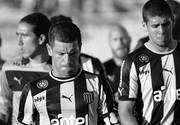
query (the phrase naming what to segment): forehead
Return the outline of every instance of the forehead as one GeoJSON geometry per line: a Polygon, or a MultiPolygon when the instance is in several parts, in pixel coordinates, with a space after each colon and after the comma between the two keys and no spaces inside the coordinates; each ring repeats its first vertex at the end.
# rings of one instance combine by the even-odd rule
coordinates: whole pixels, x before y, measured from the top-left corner
{"type": "Polygon", "coordinates": [[[170,17],[164,17],[156,16],[152,17],[153,16],[149,17],[148,16],[148,20],[147,23],[150,24],[158,24],[170,22],[172,21],[170,17]]]}
{"type": "Polygon", "coordinates": [[[113,28],[110,32],[110,33],[112,37],[115,36],[128,36],[128,34],[123,30],[119,28],[113,28]]]}
{"type": "Polygon", "coordinates": [[[64,42],[57,40],[55,40],[54,43],[54,48],[59,50],[63,50],[66,49],[64,50],[69,49],[75,50],[73,49],[79,49],[79,45],[77,40],[72,42],[66,43],[68,42],[64,42]]]}
{"type": "Polygon", "coordinates": [[[24,22],[20,22],[18,25],[17,30],[19,32],[33,32],[33,26],[30,24],[24,22]]]}

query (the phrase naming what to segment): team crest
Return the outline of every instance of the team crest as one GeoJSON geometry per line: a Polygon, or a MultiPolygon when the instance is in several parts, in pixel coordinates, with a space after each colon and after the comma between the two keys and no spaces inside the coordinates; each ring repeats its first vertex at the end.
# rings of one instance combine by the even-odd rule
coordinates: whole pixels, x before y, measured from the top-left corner
{"type": "Polygon", "coordinates": [[[149,56],[145,54],[141,54],[139,57],[139,61],[143,63],[145,63],[149,62],[149,56]]]}
{"type": "Polygon", "coordinates": [[[37,87],[40,89],[44,89],[48,87],[48,81],[46,80],[42,80],[37,83],[37,87]]]}
{"type": "Polygon", "coordinates": [[[94,96],[93,92],[87,92],[89,91],[83,93],[84,102],[88,103],[89,104],[93,102],[94,100],[94,96]]]}

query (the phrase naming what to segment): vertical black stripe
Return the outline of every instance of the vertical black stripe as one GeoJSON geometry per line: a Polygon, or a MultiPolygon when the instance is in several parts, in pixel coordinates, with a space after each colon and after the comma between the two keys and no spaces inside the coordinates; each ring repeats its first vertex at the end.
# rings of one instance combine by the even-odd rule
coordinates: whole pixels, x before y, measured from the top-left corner
{"type": "Polygon", "coordinates": [[[21,99],[20,103],[19,108],[18,121],[21,122],[22,122],[22,121],[24,118],[24,109],[26,102],[28,94],[30,90],[30,86],[29,85],[31,84],[27,84],[27,86],[26,84],[23,90],[23,94],[22,92],[21,97],[20,101],[21,99]]]}
{"type": "Polygon", "coordinates": [[[130,80],[129,77],[130,79],[130,72],[132,65],[132,60],[128,60],[128,58],[124,63],[122,68],[122,72],[119,73],[121,74],[120,78],[121,76],[120,80],[122,78],[121,82],[122,82],[120,86],[119,84],[119,89],[124,91],[121,91],[120,95],[122,96],[119,98],[123,99],[121,100],[129,98],[130,85],[129,87],[130,80]]]}
{"type": "MultiPolygon", "coordinates": [[[[175,66],[176,80],[176,90],[179,89],[180,89],[180,75],[179,77],[180,73],[180,51],[178,51],[174,53],[174,60],[175,66]]],[[[174,113],[174,118],[173,125],[180,125],[180,117],[179,119],[180,113],[180,100],[176,99],[174,113]]]]}
{"type": "MultiPolygon", "coordinates": [[[[154,57],[153,61],[151,63],[151,72],[153,92],[153,96],[155,96],[154,92],[161,91],[161,86],[165,85],[164,84],[162,70],[161,58],[158,57],[154,57]],[[158,59],[155,59],[156,58],[158,59]]],[[[160,125],[160,122],[163,116],[163,99],[160,101],[159,102],[155,101],[155,98],[154,101],[154,105],[151,118],[151,124],[154,125],[160,125]]]]}
{"type": "Polygon", "coordinates": [[[89,103],[85,102],[83,94],[86,92],[87,92],[86,80],[84,72],[82,72],[80,76],[76,79],[75,78],[74,83],[75,99],[76,115],[76,117],[84,117],[85,119],[85,115],[88,114],[88,104],[89,103]]]}
{"type": "Polygon", "coordinates": [[[51,122],[51,119],[58,119],[57,114],[61,114],[61,104],[60,100],[61,102],[60,97],[60,86],[61,84],[57,81],[52,79],[47,82],[49,82],[48,86],[49,85],[47,90],[46,97],[46,101],[47,111],[51,122]]]}

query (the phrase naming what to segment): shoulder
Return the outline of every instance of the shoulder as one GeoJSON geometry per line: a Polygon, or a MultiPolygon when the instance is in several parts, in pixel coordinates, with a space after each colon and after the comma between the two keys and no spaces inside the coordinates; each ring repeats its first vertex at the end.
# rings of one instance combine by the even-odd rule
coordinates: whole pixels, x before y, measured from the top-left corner
{"type": "Polygon", "coordinates": [[[106,70],[109,69],[113,70],[110,68],[114,67],[115,63],[114,63],[113,59],[111,59],[107,60],[107,61],[103,63],[106,70]]]}
{"type": "Polygon", "coordinates": [[[130,72],[130,71],[133,65],[135,68],[136,69],[140,69],[138,68],[150,62],[153,56],[152,52],[150,52],[143,44],[143,46],[127,55],[123,62],[122,67],[122,71],[125,72],[130,72]]]}
{"type": "Polygon", "coordinates": [[[27,86],[33,91],[39,93],[37,92],[43,91],[49,87],[50,85],[49,74],[47,74],[43,75],[44,76],[37,78],[39,79],[35,79],[35,80],[28,83],[27,86]]]}
{"type": "Polygon", "coordinates": [[[90,72],[89,72],[85,70],[83,70],[84,74],[86,77],[86,79],[91,79],[96,78],[100,75],[90,72]]]}
{"type": "Polygon", "coordinates": [[[87,60],[89,60],[100,63],[102,62],[97,58],[93,56],[87,54],[81,53],[81,57],[82,63],[87,60]]]}
{"type": "Polygon", "coordinates": [[[22,58],[18,57],[16,57],[12,59],[5,62],[2,67],[2,70],[6,70],[16,68],[14,67],[19,67],[21,64],[22,58]]]}
{"type": "Polygon", "coordinates": [[[178,42],[177,44],[176,51],[180,51],[180,43],[178,42]]]}
{"type": "Polygon", "coordinates": [[[96,62],[97,63],[101,63],[101,61],[97,58],[93,56],[87,54],[81,53],[81,59],[82,63],[86,63],[88,61],[96,62]]]}
{"type": "Polygon", "coordinates": [[[105,67],[106,66],[112,64],[113,60],[111,59],[110,59],[104,62],[105,67]]]}
{"type": "Polygon", "coordinates": [[[144,61],[150,57],[151,56],[151,52],[143,45],[143,46],[132,52],[127,55],[125,59],[126,62],[132,62],[143,61],[144,59],[144,61]]]}

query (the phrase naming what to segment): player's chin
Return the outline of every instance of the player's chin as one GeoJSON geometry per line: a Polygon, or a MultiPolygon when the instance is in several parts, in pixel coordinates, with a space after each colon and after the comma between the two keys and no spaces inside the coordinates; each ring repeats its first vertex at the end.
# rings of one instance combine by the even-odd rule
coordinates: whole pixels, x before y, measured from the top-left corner
{"type": "Polygon", "coordinates": [[[75,69],[74,67],[61,67],[61,71],[59,71],[66,75],[70,75],[74,73],[75,69]]]}
{"type": "Polygon", "coordinates": [[[29,58],[30,56],[31,55],[27,53],[23,53],[22,56],[24,58],[29,58]]]}

